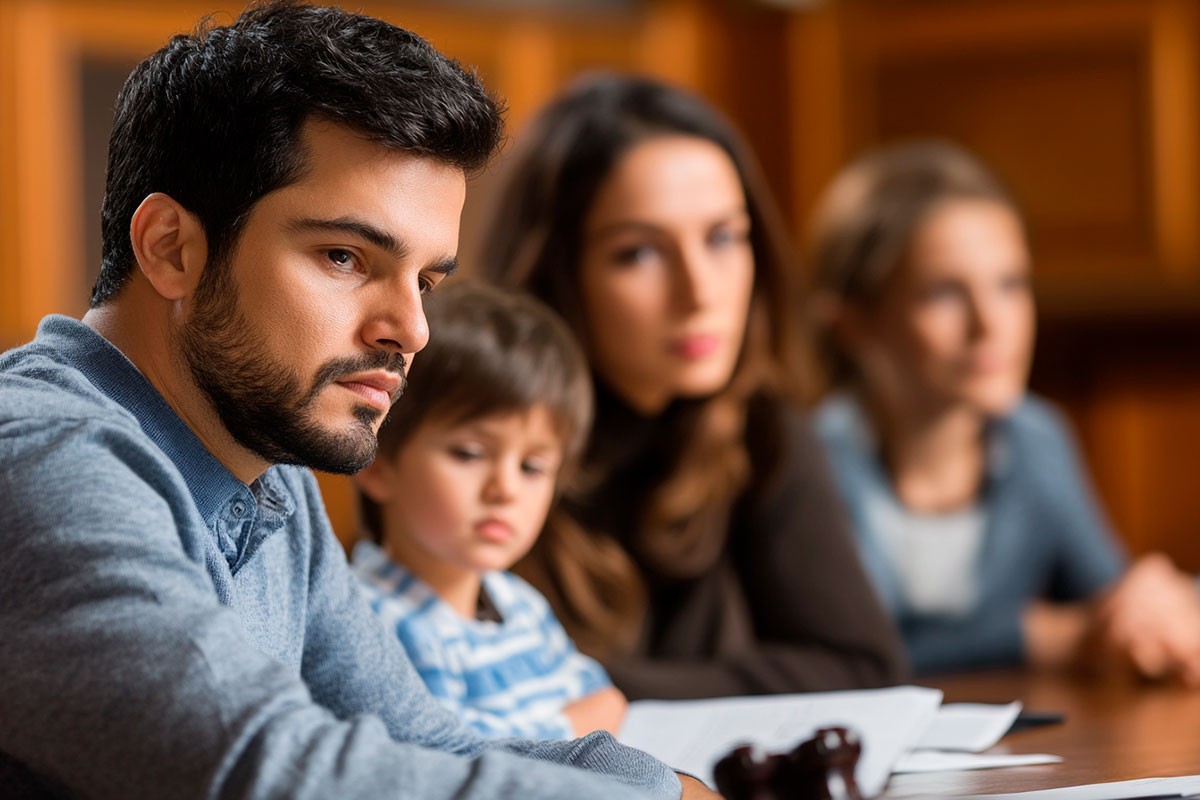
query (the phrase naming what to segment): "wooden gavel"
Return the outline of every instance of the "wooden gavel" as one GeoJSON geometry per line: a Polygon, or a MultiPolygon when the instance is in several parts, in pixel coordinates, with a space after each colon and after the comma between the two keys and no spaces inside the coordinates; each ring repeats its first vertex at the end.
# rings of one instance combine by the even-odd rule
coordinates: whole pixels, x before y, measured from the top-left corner
{"type": "Polygon", "coordinates": [[[855,780],[855,768],[861,753],[861,743],[856,734],[843,727],[820,728],[812,738],[802,742],[790,752],[758,756],[750,746],[737,747],[716,764],[713,771],[718,790],[728,800],[863,800],[855,780]]]}

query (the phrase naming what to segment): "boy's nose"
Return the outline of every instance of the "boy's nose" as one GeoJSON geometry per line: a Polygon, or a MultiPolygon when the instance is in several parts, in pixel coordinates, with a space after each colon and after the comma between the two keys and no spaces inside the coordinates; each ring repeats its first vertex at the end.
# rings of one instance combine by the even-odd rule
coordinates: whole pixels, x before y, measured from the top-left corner
{"type": "Polygon", "coordinates": [[[487,501],[495,503],[509,502],[515,495],[515,477],[512,470],[501,465],[492,470],[484,486],[484,496],[487,501]]]}

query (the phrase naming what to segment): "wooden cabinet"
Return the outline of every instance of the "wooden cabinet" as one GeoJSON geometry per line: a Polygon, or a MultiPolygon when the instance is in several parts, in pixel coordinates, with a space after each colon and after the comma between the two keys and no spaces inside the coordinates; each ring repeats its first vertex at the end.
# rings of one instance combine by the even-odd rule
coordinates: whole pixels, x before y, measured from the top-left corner
{"type": "Polygon", "coordinates": [[[797,93],[795,111],[801,155],[796,177],[802,216],[822,186],[848,156],[878,143],[931,135],[956,140],[980,155],[1009,185],[1026,212],[1037,257],[1036,282],[1047,313],[1091,315],[1146,310],[1200,311],[1200,109],[1198,102],[1200,19],[1192,0],[1005,0],[1001,2],[865,2],[861,0],[794,17],[791,50],[797,93]],[[804,92],[819,75],[831,76],[835,91],[804,92]]]}

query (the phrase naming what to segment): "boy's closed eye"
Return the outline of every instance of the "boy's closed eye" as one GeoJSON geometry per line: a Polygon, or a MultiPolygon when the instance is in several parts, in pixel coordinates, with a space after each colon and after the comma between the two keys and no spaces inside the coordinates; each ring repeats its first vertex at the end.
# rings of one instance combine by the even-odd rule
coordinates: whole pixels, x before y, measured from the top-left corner
{"type": "Polygon", "coordinates": [[[468,462],[480,460],[486,456],[486,450],[482,445],[474,443],[453,443],[447,446],[447,451],[451,457],[463,462],[468,462]]]}
{"type": "Polygon", "coordinates": [[[531,476],[553,476],[557,473],[558,465],[556,461],[549,457],[536,457],[522,460],[521,467],[522,472],[531,476]]]}

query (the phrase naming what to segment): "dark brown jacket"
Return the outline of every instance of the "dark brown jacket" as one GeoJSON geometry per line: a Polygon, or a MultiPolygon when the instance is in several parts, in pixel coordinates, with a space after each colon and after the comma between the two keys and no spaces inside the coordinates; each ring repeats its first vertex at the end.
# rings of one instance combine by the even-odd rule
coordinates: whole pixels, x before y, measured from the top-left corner
{"type": "MultiPolygon", "coordinates": [[[[631,698],[686,698],[864,688],[895,684],[908,676],[901,642],[862,568],[824,456],[803,414],[763,400],[752,405],[746,430],[755,476],[731,512],[726,547],[712,568],[695,578],[677,581],[652,573],[640,561],[650,594],[649,611],[634,653],[605,663],[616,685],[631,698]]],[[[663,419],[644,419],[605,393],[600,393],[595,447],[622,449],[619,467],[585,505],[569,509],[586,528],[625,541],[647,490],[667,466],[662,454],[673,451],[663,419]]]]}

